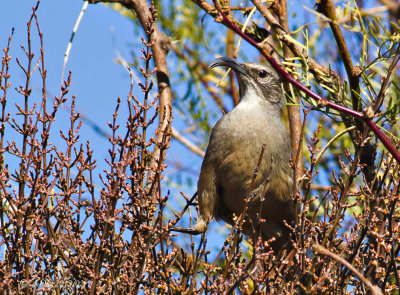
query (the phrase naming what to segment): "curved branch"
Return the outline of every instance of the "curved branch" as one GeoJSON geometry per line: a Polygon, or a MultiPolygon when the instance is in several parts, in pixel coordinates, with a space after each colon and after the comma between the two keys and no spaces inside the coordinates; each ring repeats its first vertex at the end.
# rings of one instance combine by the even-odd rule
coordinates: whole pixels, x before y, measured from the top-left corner
{"type": "MultiPolygon", "coordinates": [[[[168,134],[170,130],[169,124],[172,117],[172,95],[166,58],[169,47],[169,40],[159,29],[155,23],[152,28],[154,31],[152,35],[152,40],[153,42],[152,49],[154,61],[156,68],[156,75],[158,86],[158,91],[160,96],[159,101],[159,109],[160,113],[159,118],[159,130],[157,133],[157,139],[160,144],[165,138],[163,144],[168,145],[171,137],[168,134]]],[[[139,21],[142,27],[145,29],[151,15],[150,8],[145,0],[136,1],[130,0],[130,4],[132,8],[136,13],[139,21]]],[[[160,153],[160,147],[156,145],[153,154],[151,166],[157,161],[158,165],[162,165],[165,158],[165,151],[160,153]]],[[[150,174],[148,179],[151,179],[150,174]]]]}
{"type": "Polygon", "coordinates": [[[378,295],[384,295],[379,287],[375,286],[360,273],[354,266],[338,255],[330,251],[322,246],[317,244],[313,244],[312,247],[315,251],[316,254],[325,255],[330,257],[342,264],[347,268],[356,276],[362,281],[364,285],[365,285],[370,289],[371,293],[371,294],[378,295]]]}
{"type": "MultiPolygon", "coordinates": [[[[154,166],[156,163],[159,167],[164,162],[165,156],[165,149],[161,153],[160,145],[168,146],[171,138],[170,134],[170,124],[172,117],[172,95],[166,58],[170,45],[169,39],[159,29],[156,24],[153,24],[151,29],[153,30],[151,41],[153,42],[152,49],[153,57],[156,69],[156,75],[158,87],[158,91],[160,96],[159,101],[159,123],[157,135],[157,139],[158,143],[154,149],[150,166],[154,166]]],[[[91,3],[109,2],[118,3],[129,9],[134,10],[141,25],[145,31],[148,26],[149,21],[152,17],[148,4],[146,0],[87,0],[91,3]]],[[[151,181],[153,175],[149,175],[148,179],[151,181]]]]}
{"type": "Polygon", "coordinates": [[[314,163],[317,163],[324,153],[334,141],[340,137],[344,134],[356,128],[355,126],[350,126],[352,127],[347,128],[344,130],[343,130],[331,138],[328,142],[322,149],[315,158],[314,163]]]}

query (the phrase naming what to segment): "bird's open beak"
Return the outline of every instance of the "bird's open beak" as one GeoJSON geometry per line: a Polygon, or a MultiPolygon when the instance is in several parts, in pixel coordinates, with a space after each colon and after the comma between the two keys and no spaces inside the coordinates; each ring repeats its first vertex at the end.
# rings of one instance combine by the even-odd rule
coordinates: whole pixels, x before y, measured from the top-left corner
{"type": "Polygon", "coordinates": [[[246,75],[248,74],[246,70],[242,65],[241,63],[237,62],[238,61],[234,59],[229,57],[223,57],[215,59],[210,65],[209,68],[211,69],[218,66],[223,66],[228,67],[234,70],[235,72],[240,73],[244,75],[246,75]]]}

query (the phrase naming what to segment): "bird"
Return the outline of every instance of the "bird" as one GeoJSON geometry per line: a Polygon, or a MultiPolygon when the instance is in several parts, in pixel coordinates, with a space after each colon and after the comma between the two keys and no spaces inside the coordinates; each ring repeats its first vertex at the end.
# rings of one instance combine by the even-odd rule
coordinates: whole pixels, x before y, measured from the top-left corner
{"type": "Polygon", "coordinates": [[[294,172],[290,165],[292,150],[288,134],[282,119],[285,100],[281,85],[281,77],[269,64],[255,63],[241,63],[231,57],[219,57],[210,64],[210,69],[222,66],[232,69],[236,75],[239,86],[239,103],[229,112],[221,117],[212,129],[208,146],[202,164],[197,186],[197,194],[199,210],[199,216],[193,228],[184,231],[178,226],[179,231],[195,234],[203,233],[211,220],[222,220],[231,225],[235,224],[234,216],[239,217],[243,212],[247,201],[247,209],[244,215],[243,233],[249,237],[261,236],[263,241],[271,241],[271,247],[276,251],[289,244],[290,231],[287,225],[295,226],[297,216],[297,208],[293,193],[294,187],[294,172]]]}

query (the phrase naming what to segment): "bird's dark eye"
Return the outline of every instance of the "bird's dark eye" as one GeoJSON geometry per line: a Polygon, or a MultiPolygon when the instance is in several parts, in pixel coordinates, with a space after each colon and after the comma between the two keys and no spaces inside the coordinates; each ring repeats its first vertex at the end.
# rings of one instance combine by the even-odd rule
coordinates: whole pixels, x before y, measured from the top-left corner
{"type": "Polygon", "coordinates": [[[265,78],[267,75],[268,74],[267,71],[263,70],[262,70],[260,71],[259,72],[259,77],[261,78],[265,78]]]}

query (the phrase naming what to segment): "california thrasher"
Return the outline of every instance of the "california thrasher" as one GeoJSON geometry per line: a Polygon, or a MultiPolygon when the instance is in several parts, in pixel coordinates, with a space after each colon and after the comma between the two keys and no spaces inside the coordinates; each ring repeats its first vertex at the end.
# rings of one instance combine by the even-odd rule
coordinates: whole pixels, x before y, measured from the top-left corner
{"type": "Polygon", "coordinates": [[[281,86],[280,77],[276,71],[268,65],[257,63],[239,63],[234,58],[222,57],[217,59],[211,64],[210,68],[221,66],[229,67],[235,71],[239,85],[240,102],[233,110],[222,117],[214,126],[202,165],[198,183],[198,200],[200,215],[194,227],[186,230],[180,227],[174,228],[178,231],[196,234],[204,232],[210,219],[221,220],[234,225],[233,215],[240,216],[244,209],[246,199],[248,199],[248,207],[244,217],[243,232],[248,236],[253,237],[260,233],[264,241],[275,238],[272,246],[276,251],[286,244],[289,238],[289,230],[284,221],[288,224],[294,225],[297,215],[296,205],[293,196],[293,170],[289,165],[291,154],[291,147],[287,132],[282,120],[282,113],[285,101],[281,86]],[[256,178],[254,172],[257,168],[256,178]]]}

